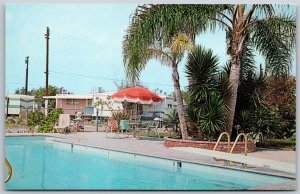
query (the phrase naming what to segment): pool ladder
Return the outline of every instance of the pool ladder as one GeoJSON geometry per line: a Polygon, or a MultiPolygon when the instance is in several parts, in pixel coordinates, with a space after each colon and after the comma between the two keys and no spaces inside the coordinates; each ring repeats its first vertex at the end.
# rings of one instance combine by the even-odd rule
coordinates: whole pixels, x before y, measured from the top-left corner
{"type": "Polygon", "coordinates": [[[10,179],[12,176],[13,170],[8,160],[5,158],[5,163],[8,169],[8,174],[5,180],[5,183],[7,183],[10,179]]]}
{"type": "MultiPolygon", "coordinates": [[[[227,137],[227,153],[233,154],[232,153],[233,151],[236,145],[236,144],[241,136],[244,136],[244,153],[246,157],[247,155],[247,135],[243,133],[238,134],[238,136],[237,136],[233,145],[230,150],[230,137],[229,133],[225,132],[221,133],[214,147],[213,151],[215,151],[222,137],[222,136],[226,135],[227,137]]],[[[212,158],[216,161],[223,161],[227,162],[228,166],[229,165],[234,161],[230,161],[223,159],[218,159],[214,157],[212,158]]],[[[247,168],[247,164],[243,163],[242,164],[243,168],[247,168]]],[[[234,162],[237,163],[239,162],[234,162]]]]}

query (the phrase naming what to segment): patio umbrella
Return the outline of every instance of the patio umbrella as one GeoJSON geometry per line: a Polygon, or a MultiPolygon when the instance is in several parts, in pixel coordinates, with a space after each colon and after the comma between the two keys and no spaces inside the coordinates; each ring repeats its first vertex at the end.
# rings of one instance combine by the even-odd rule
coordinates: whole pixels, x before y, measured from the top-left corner
{"type": "MultiPolygon", "coordinates": [[[[112,95],[112,99],[117,102],[128,102],[138,104],[149,104],[158,103],[163,99],[156,94],[145,88],[139,87],[132,87],[130,88],[123,89],[117,92],[112,95]]],[[[138,110],[138,105],[137,108],[138,110]]]]}
{"type": "Polygon", "coordinates": [[[156,94],[145,88],[139,87],[132,87],[130,88],[123,89],[117,92],[112,95],[112,99],[113,99],[118,102],[127,102],[143,104],[148,104],[157,103],[161,101],[163,99],[156,94]]]}

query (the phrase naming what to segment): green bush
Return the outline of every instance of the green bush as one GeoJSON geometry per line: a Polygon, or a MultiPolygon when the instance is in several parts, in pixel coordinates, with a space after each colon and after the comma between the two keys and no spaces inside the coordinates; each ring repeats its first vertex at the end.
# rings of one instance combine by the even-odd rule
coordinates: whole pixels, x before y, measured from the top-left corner
{"type": "Polygon", "coordinates": [[[41,123],[38,129],[39,132],[45,132],[45,133],[53,131],[53,129],[55,125],[56,122],[58,122],[59,115],[63,113],[63,109],[61,108],[56,108],[52,110],[49,114],[41,123]]]}
{"type": "Polygon", "coordinates": [[[176,109],[172,109],[162,115],[163,122],[167,124],[172,126],[173,130],[177,133],[181,133],[178,131],[179,119],[178,113],[176,109]]]}
{"type": "Polygon", "coordinates": [[[41,124],[44,119],[44,115],[42,111],[30,111],[28,114],[28,119],[27,123],[29,127],[33,127],[38,126],[41,124]]]}
{"type": "Polygon", "coordinates": [[[258,144],[258,147],[271,148],[281,149],[290,150],[295,150],[296,148],[296,142],[295,140],[287,139],[269,139],[267,140],[263,143],[262,144],[258,144]]]}
{"type": "Polygon", "coordinates": [[[112,117],[112,119],[119,121],[117,122],[120,123],[120,120],[128,120],[130,119],[130,115],[127,111],[123,110],[121,111],[119,111],[113,112],[112,117]]]}

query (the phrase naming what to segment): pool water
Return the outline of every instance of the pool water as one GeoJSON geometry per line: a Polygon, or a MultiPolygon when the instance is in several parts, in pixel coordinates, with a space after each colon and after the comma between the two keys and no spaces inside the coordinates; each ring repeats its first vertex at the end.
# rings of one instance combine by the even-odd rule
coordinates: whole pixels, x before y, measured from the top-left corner
{"type": "MultiPolygon", "coordinates": [[[[263,175],[260,174],[214,167],[183,162],[179,163],[175,161],[107,150],[58,142],[49,137],[35,136],[37,137],[6,137],[5,141],[6,147],[6,156],[13,168],[13,175],[10,181],[5,184],[7,190],[245,190],[272,184],[277,184],[294,181],[294,179],[263,175]]],[[[4,175],[7,176],[7,168],[4,175]]]]}

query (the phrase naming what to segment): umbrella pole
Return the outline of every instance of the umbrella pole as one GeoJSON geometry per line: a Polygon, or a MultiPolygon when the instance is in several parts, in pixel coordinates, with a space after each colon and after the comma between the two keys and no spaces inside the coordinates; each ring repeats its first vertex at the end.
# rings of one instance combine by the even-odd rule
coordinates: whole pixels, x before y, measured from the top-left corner
{"type": "Polygon", "coordinates": [[[138,103],[136,103],[136,121],[138,117],[138,103]]]}

